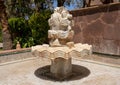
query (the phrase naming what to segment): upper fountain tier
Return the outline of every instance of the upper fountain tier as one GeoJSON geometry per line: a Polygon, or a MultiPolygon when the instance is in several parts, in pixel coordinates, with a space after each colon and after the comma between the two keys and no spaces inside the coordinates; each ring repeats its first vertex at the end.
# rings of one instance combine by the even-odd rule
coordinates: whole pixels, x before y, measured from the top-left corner
{"type": "Polygon", "coordinates": [[[72,39],[74,34],[74,30],[73,32],[72,27],[74,24],[72,19],[72,15],[67,11],[68,10],[63,7],[58,7],[56,8],[55,8],[54,12],[51,16],[51,18],[47,21],[49,22],[50,30],[48,32],[48,38],[51,40],[49,42],[50,46],[62,46],[67,44],[68,41],[69,43],[72,39]]]}

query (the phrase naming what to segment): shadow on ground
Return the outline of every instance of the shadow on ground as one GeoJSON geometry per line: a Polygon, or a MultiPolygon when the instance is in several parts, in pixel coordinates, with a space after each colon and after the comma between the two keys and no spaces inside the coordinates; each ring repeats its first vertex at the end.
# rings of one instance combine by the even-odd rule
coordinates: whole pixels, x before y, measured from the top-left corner
{"type": "Polygon", "coordinates": [[[88,76],[90,74],[90,70],[85,67],[77,65],[72,65],[72,71],[71,76],[70,76],[67,78],[63,80],[59,80],[53,77],[53,76],[50,72],[50,65],[48,65],[37,69],[34,73],[36,76],[40,78],[45,80],[58,81],[69,81],[81,79],[88,76]]]}

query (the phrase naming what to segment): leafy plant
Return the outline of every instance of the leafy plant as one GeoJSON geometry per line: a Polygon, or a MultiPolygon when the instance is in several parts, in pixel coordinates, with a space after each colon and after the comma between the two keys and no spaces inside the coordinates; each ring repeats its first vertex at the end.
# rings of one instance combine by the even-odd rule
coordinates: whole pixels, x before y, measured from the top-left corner
{"type": "Polygon", "coordinates": [[[13,42],[13,44],[14,48],[19,40],[19,43],[20,41],[21,47],[25,48],[23,47],[29,47],[35,44],[34,43],[34,42],[31,36],[31,30],[28,25],[28,21],[23,18],[11,18],[8,20],[11,31],[13,42]]]}
{"type": "Polygon", "coordinates": [[[32,36],[34,40],[35,44],[39,44],[48,43],[47,37],[48,35],[48,28],[49,30],[48,20],[50,17],[51,12],[49,11],[44,11],[40,13],[38,13],[38,12],[33,14],[28,21],[28,23],[30,27],[32,34],[32,36]]]}
{"type": "Polygon", "coordinates": [[[16,45],[18,41],[19,41],[22,48],[29,47],[33,46],[34,45],[46,43],[48,43],[48,41],[47,36],[49,27],[48,22],[48,20],[50,17],[51,12],[47,10],[43,11],[40,13],[37,12],[32,14],[32,16],[27,20],[26,20],[23,18],[10,18],[8,21],[10,28],[12,36],[13,43],[14,45],[14,49],[16,45]]]}

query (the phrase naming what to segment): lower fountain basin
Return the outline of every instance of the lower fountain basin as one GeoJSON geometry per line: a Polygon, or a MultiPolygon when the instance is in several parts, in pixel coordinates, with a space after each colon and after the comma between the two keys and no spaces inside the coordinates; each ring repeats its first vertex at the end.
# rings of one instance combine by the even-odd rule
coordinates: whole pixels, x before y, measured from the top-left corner
{"type": "Polygon", "coordinates": [[[71,61],[72,57],[82,57],[87,55],[91,55],[92,53],[92,47],[91,45],[78,43],[78,44],[73,45],[73,47],[69,46],[68,44],[68,46],[58,47],[49,47],[49,45],[45,44],[46,45],[41,45],[32,47],[32,53],[36,56],[41,57],[45,57],[50,59],[51,61],[50,71],[52,75],[56,78],[60,80],[63,80],[69,77],[72,73],[72,63],[71,61]]]}

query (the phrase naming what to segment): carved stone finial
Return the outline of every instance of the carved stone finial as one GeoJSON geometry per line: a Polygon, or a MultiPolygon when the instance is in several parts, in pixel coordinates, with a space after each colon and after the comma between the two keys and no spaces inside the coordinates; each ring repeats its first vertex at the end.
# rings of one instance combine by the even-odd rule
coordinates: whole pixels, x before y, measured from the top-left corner
{"type": "Polygon", "coordinates": [[[19,41],[18,41],[16,45],[16,49],[21,49],[21,47],[19,41]]]}

